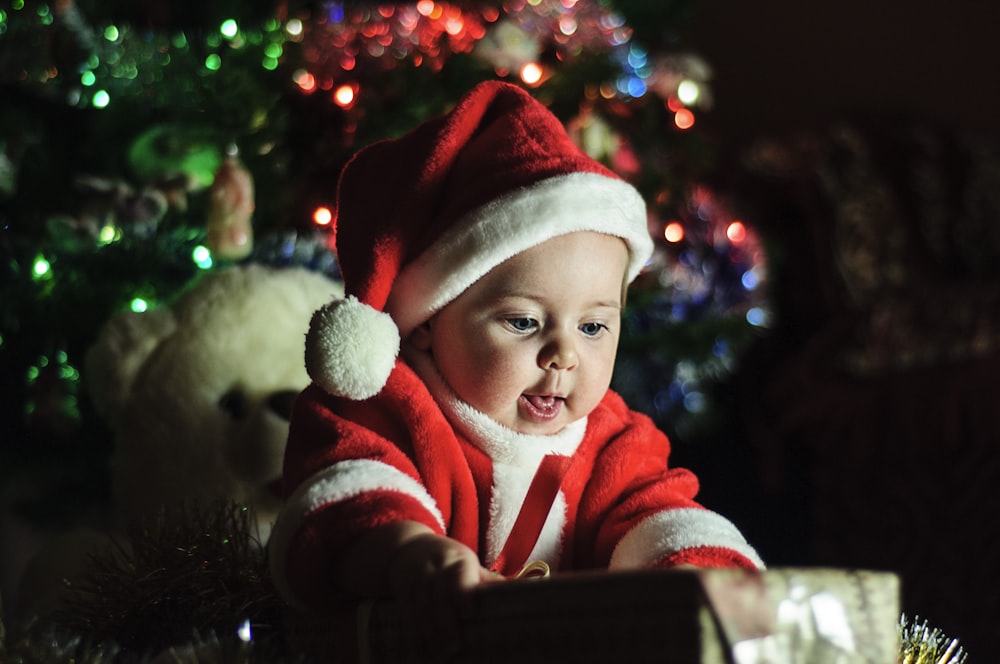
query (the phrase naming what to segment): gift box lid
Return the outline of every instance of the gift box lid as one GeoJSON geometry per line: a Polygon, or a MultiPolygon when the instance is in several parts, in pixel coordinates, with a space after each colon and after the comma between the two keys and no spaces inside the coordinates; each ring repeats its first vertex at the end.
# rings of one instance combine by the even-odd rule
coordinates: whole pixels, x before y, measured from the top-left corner
{"type": "MultiPolygon", "coordinates": [[[[896,664],[898,652],[899,578],[888,572],[818,568],[780,568],[762,572],[727,570],[660,570],[625,572],[577,572],[484,585],[475,590],[462,617],[462,650],[449,662],[485,664],[547,662],[601,663],[605,662],[699,664],[896,664]]],[[[428,661],[431,656],[405,625],[403,614],[392,600],[357,603],[335,616],[288,615],[288,639],[292,648],[336,662],[413,663],[428,661]]]]}

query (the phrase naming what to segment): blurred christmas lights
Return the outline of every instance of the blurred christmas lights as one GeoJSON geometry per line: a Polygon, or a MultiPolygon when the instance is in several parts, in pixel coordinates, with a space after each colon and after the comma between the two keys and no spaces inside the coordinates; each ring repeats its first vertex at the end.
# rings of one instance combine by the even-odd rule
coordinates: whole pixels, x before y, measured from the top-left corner
{"type": "Polygon", "coordinates": [[[333,217],[332,212],[328,207],[320,206],[315,209],[312,217],[315,224],[319,226],[326,226],[330,224],[333,217]]]}

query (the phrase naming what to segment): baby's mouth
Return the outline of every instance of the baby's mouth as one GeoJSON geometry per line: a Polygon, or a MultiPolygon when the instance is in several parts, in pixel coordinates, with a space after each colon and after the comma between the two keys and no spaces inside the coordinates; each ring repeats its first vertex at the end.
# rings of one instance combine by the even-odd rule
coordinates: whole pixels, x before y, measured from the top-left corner
{"type": "Polygon", "coordinates": [[[524,394],[519,398],[523,406],[523,410],[529,419],[540,422],[546,422],[554,420],[560,413],[566,398],[550,395],[534,395],[524,394]]]}

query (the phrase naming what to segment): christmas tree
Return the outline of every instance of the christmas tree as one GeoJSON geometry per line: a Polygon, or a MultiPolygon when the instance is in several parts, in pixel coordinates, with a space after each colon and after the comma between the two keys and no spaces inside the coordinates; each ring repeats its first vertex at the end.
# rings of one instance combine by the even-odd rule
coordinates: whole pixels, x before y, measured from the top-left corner
{"type": "Polygon", "coordinates": [[[100,495],[110,436],[84,397],[81,360],[104,320],[119,309],[142,310],[168,300],[201,272],[244,262],[306,266],[335,276],[337,267],[328,239],[338,173],[353,151],[374,140],[399,134],[446,109],[475,82],[498,77],[521,84],[556,112],[582,147],[636,185],[647,200],[657,253],[631,292],[614,387],[679,440],[704,438],[731,415],[711,391],[733,371],[741,352],[768,326],[764,248],[750,226],[702,181],[714,162],[712,141],[699,130],[698,118],[711,107],[710,65],[684,48],[683,25],[692,8],[685,0],[651,3],[638,0],[510,0],[506,2],[283,2],[246,8],[241,2],[179,3],[14,0],[0,9],[0,368],[4,397],[0,416],[0,480],[39,467],[66,467],[70,492],[100,495]]]}

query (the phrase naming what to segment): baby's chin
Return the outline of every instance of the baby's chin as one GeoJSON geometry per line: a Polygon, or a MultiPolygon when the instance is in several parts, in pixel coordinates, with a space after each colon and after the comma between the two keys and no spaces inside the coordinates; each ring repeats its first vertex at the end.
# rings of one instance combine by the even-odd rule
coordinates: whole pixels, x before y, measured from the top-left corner
{"type": "Polygon", "coordinates": [[[554,424],[541,425],[533,423],[518,422],[511,425],[504,425],[520,434],[541,436],[554,435],[559,433],[565,428],[566,424],[552,425],[554,424]]]}

